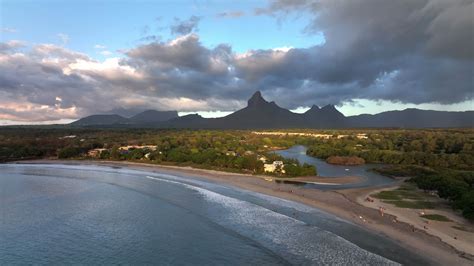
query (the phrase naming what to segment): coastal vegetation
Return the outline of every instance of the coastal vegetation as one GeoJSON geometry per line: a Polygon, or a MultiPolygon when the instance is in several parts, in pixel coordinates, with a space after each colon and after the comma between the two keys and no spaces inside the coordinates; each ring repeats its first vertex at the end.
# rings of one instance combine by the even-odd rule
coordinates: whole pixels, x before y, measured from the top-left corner
{"type": "Polygon", "coordinates": [[[3,128],[0,132],[0,160],[5,161],[40,158],[82,159],[122,160],[173,165],[190,166],[201,168],[253,174],[263,174],[286,177],[305,176],[313,176],[317,174],[315,166],[306,164],[301,164],[296,160],[284,158],[270,151],[273,149],[290,146],[295,144],[294,140],[280,139],[273,139],[252,134],[246,131],[175,130],[133,129],[51,129],[37,128],[33,129],[3,128]],[[264,172],[264,163],[280,161],[284,164],[284,171],[264,172]]]}
{"type": "Polygon", "coordinates": [[[452,220],[447,217],[439,214],[424,214],[426,215],[421,215],[421,217],[426,219],[431,220],[437,221],[448,222],[452,220]]]}
{"type": "MultiPolygon", "coordinates": [[[[366,138],[358,138],[356,134],[351,134],[347,131],[339,131],[337,137],[327,138],[316,138],[307,143],[309,147],[306,154],[326,160],[332,156],[356,156],[362,158],[368,163],[385,164],[381,166],[375,167],[374,171],[387,176],[396,177],[405,177],[420,189],[433,193],[449,202],[453,208],[461,211],[464,217],[474,221],[474,129],[452,129],[440,130],[428,129],[426,130],[373,130],[367,131],[366,138]]],[[[417,208],[428,208],[433,204],[421,201],[417,202],[404,200],[410,195],[404,195],[397,192],[385,192],[377,196],[388,199],[393,196],[392,203],[400,207],[417,208]]]]}
{"type": "Polygon", "coordinates": [[[438,167],[463,170],[474,170],[474,131],[468,129],[450,130],[366,130],[368,133],[365,138],[358,138],[357,135],[346,130],[336,131],[333,133],[338,137],[328,138],[315,138],[309,143],[308,154],[315,157],[326,159],[331,156],[356,156],[362,158],[368,163],[381,163],[399,165],[413,165],[431,167],[438,167]]]}
{"type": "Polygon", "coordinates": [[[389,190],[385,190],[371,195],[371,197],[376,198],[381,200],[385,203],[391,204],[395,206],[400,208],[423,209],[433,209],[435,205],[433,201],[434,200],[433,196],[430,196],[427,194],[417,190],[413,185],[409,184],[405,184],[397,189],[389,190]]]}
{"type": "MultiPolygon", "coordinates": [[[[342,130],[289,130],[267,131],[233,130],[196,130],[93,128],[45,127],[0,127],[0,161],[45,158],[122,160],[172,165],[189,166],[210,169],[253,174],[264,174],[283,177],[314,176],[317,172],[314,166],[302,164],[295,160],[284,158],[272,152],[278,149],[285,149],[295,145],[306,145],[308,155],[331,161],[335,158],[360,158],[367,163],[376,163],[374,170],[384,175],[395,177],[405,177],[418,188],[445,199],[456,209],[469,219],[474,219],[474,129],[437,129],[415,130],[390,129],[342,130]],[[282,161],[285,171],[265,172],[264,165],[282,161]]],[[[378,195],[401,206],[412,206],[417,199],[406,190],[378,195]],[[406,203],[407,198],[413,202],[406,203]]],[[[422,200],[418,200],[418,205],[430,205],[422,200]]]]}
{"type": "Polygon", "coordinates": [[[326,159],[326,161],[327,163],[339,165],[360,165],[365,164],[365,160],[359,157],[355,156],[331,156],[326,159]]]}
{"type": "Polygon", "coordinates": [[[393,201],[383,201],[386,203],[392,204],[397,207],[400,208],[420,209],[433,209],[435,204],[429,201],[414,201],[400,200],[397,200],[393,201]]]}
{"type": "Polygon", "coordinates": [[[383,166],[385,167],[374,169],[379,173],[395,177],[411,177],[407,181],[414,184],[419,188],[427,192],[429,192],[447,200],[451,203],[452,207],[461,211],[464,216],[470,220],[474,220],[474,171],[461,170],[441,168],[432,168],[416,166],[394,165],[396,166],[383,166]]]}

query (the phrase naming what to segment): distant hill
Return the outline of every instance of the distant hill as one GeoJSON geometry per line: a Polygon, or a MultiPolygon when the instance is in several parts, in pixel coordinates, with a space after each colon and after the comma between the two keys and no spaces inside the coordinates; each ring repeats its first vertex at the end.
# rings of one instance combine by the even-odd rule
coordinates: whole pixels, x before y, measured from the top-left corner
{"type": "Polygon", "coordinates": [[[308,111],[302,114],[304,122],[307,126],[305,127],[316,128],[340,128],[345,126],[346,122],[345,116],[340,112],[336,109],[334,105],[327,105],[322,108],[320,108],[314,104],[308,111]]]}
{"type": "Polygon", "coordinates": [[[166,128],[209,128],[209,121],[212,119],[207,119],[197,114],[191,114],[176,118],[175,118],[157,125],[157,127],[166,128]]]}
{"type": "Polygon", "coordinates": [[[94,115],[88,116],[71,123],[71,125],[76,126],[110,126],[114,125],[116,126],[120,125],[127,126],[153,126],[165,121],[178,117],[177,111],[165,111],[147,110],[129,118],[114,114],[110,114],[94,115]]]}
{"type": "Polygon", "coordinates": [[[458,112],[432,111],[428,110],[410,109],[399,111],[390,111],[372,115],[368,114],[347,117],[337,110],[334,105],[327,105],[321,108],[314,105],[306,112],[302,114],[295,113],[279,106],[274,102],[267,102],[258,90],[250,98],[246,107],[224,117],[218,118],[204,118],[197,114],[188,115],[179,117],[177,111],[162,111],[148,110],[127,118],[117,115],[91,115],[70,124],[74,126],[109,127],[137,127],[160,128],[180,128],[227,129],[261,129],[292,128],[381,128],[385,127],[402,128],[425,128],[448,127],[474,127],[474,111],[458,112]]]}
{"type": "Polygon", "coordinates": [[[151,110],[147,110],[136,115],[129,118],[129,121],[135,124],[150,123],[156,123],[170,120],[178,117],[178,112],[176,111],[161,111],[151,110]]]}
{"type": "Polygon", "coordinates": [[[352,127],[389,127],[412,128],[452,127],[474,127],[474,111],[456,112],[424,110],[411,108],[400,111],[388,111],[372,115],[366,114],[347,117],[347,126],[352,127]]]}
{"type": "Polygon", "coordinates": [[[109,114],[111,115],[104,114],[106,115],[93,115],[82,118],[76,121],[71,123],[71,125],[78,126],[98,126],[107,125],[122,124],[126,124],[128,121],[128,119],[119,115],[113,114],[109,114]]]}

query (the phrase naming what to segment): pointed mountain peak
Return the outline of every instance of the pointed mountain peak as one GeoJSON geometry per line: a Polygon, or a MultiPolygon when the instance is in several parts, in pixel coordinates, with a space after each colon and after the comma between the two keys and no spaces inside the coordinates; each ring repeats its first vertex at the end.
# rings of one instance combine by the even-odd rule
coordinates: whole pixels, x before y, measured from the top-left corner
{"type": "Polygon", "coordinates": [[[339,110],[337,110],[335,106],[331,104],[328,104],[320,109],[320,111],[326,115],[333,115],[341,117],[345,117],[344,116],[339,110]]]}
{"type": "Polygon", "coordinates": [[[337,110],[334,105],[330,104],[327,105],[321,108],[323,110],[337,110]]]}
{"type": "Polygon", "coordinates": [[[320,110],[320,108],[316,105],[312,105],[310,109],[309,109],[304,113],[309,114],[317,114],[320,110]]]}
{"type": "Polygon", "coordinates": [[[253,99],[261,99],[259,98],[263,99],[262,95],[260,91],[256,91],[252,96],[250,99],[250,100],[253,99]]]}
{"type": "Polygon", "coordinates": [[[268,103],[262,96],[260,91],[256,91],[248,101],[248,106],[257,106],[268,103]]]}

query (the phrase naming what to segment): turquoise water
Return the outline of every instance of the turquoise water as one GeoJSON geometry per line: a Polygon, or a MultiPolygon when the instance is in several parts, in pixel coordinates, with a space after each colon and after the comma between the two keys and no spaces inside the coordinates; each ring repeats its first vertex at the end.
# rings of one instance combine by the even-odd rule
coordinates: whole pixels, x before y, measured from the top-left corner
{"type": "Polygon", "coordinates": [[[418,265],[427,264],[425,260],[384,237],[373,234],[360,227],[308,206],[277,198],[178,175],[171,175],[153,171],[144,171],[88,165],[27,165],[5,164],[0,166],[0,264],[145,264],[174,265],[313,265],[317,264],[390,265],[400,263],[418,265]]]}

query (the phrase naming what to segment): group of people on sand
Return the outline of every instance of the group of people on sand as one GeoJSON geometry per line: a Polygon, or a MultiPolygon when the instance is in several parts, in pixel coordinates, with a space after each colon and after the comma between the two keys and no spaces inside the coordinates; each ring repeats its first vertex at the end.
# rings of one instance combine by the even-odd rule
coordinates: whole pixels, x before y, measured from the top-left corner
{"type": "MultiPolygon", "coordinates": [[[[386,210],[386,208],[381,206],[379,206],[379,215],[383,217],[386,210]]],[[[424,224],[423,223],[423,228],[424,230],[428,230],[429,229],[428,226],[430,223],[430,221],[428,220],[423,220],[424,224]]],[[[374,199],[368,196],[365,199],[366,202],[369,202],[374,203],[375,201],[374,199]]],[[[411,231],[414,232],[416,231],[416,227],[414,225],[410,225],[411,231]]],[[[423,210],[422,209],[419,213],[419,216],[421,216],[425,215],[425,211],[423,210]]],[[[397,222],[397,218],[396,217],[391,220],[395,223],[397,222]]],[[[365,222],[366,220],[361,216],[358,217],[363,220],[365,222]]],[[[458,240],[457,236],[454,236],[454,239],[458,240]]]]}
{"type": "MultiPolygon", "coordinates": [[[[379,206],[379,214],[383,217],[384,215],[384,211],[387,209],[383,208],[385,207],[379,206]]],[[[374,201],[375,200],[370,197],[368,195],[365,199],[366,202],[370,202],[373,203],[374,201]]]]}

